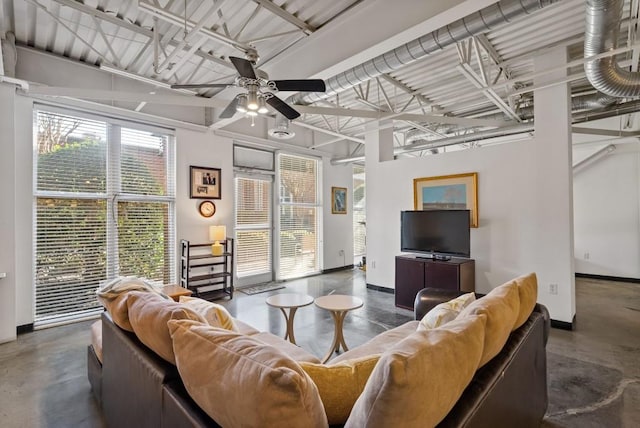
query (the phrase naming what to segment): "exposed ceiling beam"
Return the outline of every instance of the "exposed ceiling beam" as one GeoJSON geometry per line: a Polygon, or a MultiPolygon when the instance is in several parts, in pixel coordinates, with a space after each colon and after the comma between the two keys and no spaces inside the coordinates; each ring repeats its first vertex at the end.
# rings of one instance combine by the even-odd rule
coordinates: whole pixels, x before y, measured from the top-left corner
{"type": "MultiPolygon", "coordinates": [[[[74,0],[52,0],[58,3],[81,12],[101,19],[126,29],[134,33],[142,35],[152,39],[153,37],[153,31],[136,24],[117,17],[116,15],[110,14],[78,2],[74,0]]],[[[232,64],[217,57],[198,49],[195,54],[200,57],[224,66],[230,69],[235,70],[232,64]]],[[[179,42],[173,40],[168,43],[172,46],[177,46],[179,42]]]]}
{"type": "Polygon", "coordinates": [[[602,136],[621,137],[636,137],[640,136],[640,132],[635,131],[623,131],[607,129],[588,128],[580,127],[572,127],[572,132],[577,134],[596,135],[602,136]]]}
{"type": "Polygon", "coordinates": [[[256,3],[260,5],[267,10],[299,28],[307,34],[311,34],[317,30],[314,27],[290,13],[285,10],[271,1],[269,0],[252,0],[256,3]]]}
{"type": "Polygon", "coordinates": [[[356,142],[361,144],[365,144],[365,140],[336,132],[327,130],[313,125],[311,125],[301,121],[295,121],[293,125],[299,126],[316,131],[344,139],[356,142]]]}
{"type": "MultiPolygon", "coordinates": [[[[223,43],[232,47],[245,51],[250,48],[249,46],[235,39],[203,27],[189,20],[186,20],[186,25],[189,30],[196,29],[197,32],[219,43],[223,43]]],[[[179,16],[167,10],[152,4],[143,0],[139,0],[139,8],[144,11],[165,21],[181,27],[185,25],[185,21],[184,17],[179,16]]],[[[223,1],[220,1],[216,8],[222,5],[223,1]]]]}

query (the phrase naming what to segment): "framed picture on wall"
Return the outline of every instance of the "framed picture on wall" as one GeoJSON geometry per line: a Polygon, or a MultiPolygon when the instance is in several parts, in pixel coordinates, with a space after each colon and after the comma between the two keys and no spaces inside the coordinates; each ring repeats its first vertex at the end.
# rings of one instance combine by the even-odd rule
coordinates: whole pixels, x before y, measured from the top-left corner
{"type": "Polygon", "coordinates": [[[414,190],[414,210],[443,209],[466,209],[470,210],[470,221],[471,227],[478,228],[478,207],[477,184],[477,173],[470,173],[442,176],[418,178],[413,180],[414,190]]]}
{"type": "Polygon", "coordinates": [[[195,199],[221,199],[221,169],[217,168],[211,168],[194,166],[190,166],[190,198],[195,199]]]}
{"type": "Polygon", "coordinates": [[[339,187],[332,187],[332,194],[331,198],[332,204],[332,214],[347,214],[347,188],[339,187]]]}

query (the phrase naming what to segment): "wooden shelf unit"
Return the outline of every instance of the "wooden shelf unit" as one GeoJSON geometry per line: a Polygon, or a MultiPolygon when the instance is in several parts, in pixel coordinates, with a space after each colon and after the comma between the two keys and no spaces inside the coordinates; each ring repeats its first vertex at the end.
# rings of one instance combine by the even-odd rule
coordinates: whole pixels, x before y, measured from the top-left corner
{"type": "Polygon", "coordinates": [[[396,256],[395,289],[395,303],[397,307],[413,310],[416,295],[422,288],[437,288],[468,292],[475,291],[475,259],[453,258],[447,261],[403,255],[396,256]]]}
{"type": "Polygon", "coordinates": [[[201,244],[194,244],[187,240],[181,240],[180,269],[180,285],[192,291],[194,296],[209,300],[213,300],[225,297],[233,298],[234,289],[233,280],[234,252],[234,243],[232,237],[220,242],[223,247],[223,255],[211,255],[211,243],[201,244]]]}

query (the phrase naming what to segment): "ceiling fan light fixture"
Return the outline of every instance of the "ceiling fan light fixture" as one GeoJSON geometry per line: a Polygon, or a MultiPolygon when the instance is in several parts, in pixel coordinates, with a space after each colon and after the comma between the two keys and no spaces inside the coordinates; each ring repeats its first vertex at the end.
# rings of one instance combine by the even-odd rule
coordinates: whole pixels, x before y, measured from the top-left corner
{"type": "Polygon", "coordinates": [[[243,94],[244,95],[239,95],[237,101],[236,110],[241,113],[246,113],[247,111],[247,96],[243,94]]]}
{"type": "Polygon", "coordinates": [[[260,114],[264,114],[268,113],[269,110],[267,109],[266,104],[264,97],[260,96],[258,99],[258,105],[259,107],[257,111],[260,114]]]}
{"type": "Polygon", "coordinates": [[[257,111],[259,107],[258,100],[258,96],[256,91],[249,91],[247,95],[247,109],[251,111],[257,111]]]}
{"type": "Polygon", "coordinates": [[[258,115],[258,112],[257,111],[250,110],[246,111],[246,113],[248,116],[254,117],[258,115]]]}

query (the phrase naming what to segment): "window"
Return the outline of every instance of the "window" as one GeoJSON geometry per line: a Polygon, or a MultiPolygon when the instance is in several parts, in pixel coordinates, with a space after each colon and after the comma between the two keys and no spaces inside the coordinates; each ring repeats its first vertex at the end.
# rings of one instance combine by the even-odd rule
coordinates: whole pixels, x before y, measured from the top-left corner
{"type": "Polygon", "coordinates": [[[236,205],[236,271],[239,278],[272,272],[271,241],[271,201],[270,192],[272,180],[240,177],[235,177],[236,205]]]}
{"type": "Polygon", "coordinates": [[[353,165],[353,226],[354,248],[354,257],[358,257],[366,255],[366,206],[365,167],[358,165],[353,165]]]}
{"type": "Polygon", "coordinates": [[[35,258],[36,322],[42,323],[80,316],[100,309],[94,294],[99,282],[121,276],[135,275],[162,283],[174,282],[175,276],[175,248],[174,211],[175,193],[173,137],[167,133],[130,128],[124,123],[110,122],[37,109],[34,114],[35,156],[35,258]]]}
{"type": "Polygon", "coordinates": [[[280,234],[278,279],[287,279],[311,274],[319,271],[318,246],[319,220],[318,216],[319,208],[318,188],[319,176],[319,161],[315,159],[291,155],[279,154],[278,159],[279,199],[279,230],[280,234]]]}

